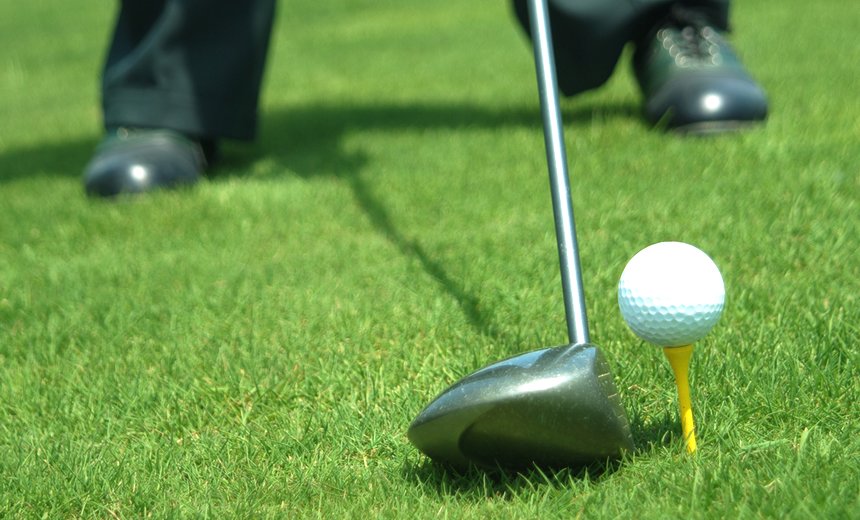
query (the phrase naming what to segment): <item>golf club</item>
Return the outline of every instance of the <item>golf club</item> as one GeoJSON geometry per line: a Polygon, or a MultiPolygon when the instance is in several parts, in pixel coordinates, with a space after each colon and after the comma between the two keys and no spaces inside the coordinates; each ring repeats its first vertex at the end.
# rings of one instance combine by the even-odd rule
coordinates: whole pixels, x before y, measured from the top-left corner
{"type": "Polygon", "coordinates": [[[528,0],[554,214],[569,344],[528,352],[488,366],[465,377],[444,391],[421,412],[410,425],[407,435],[414,446],[434,460],[457,466],[469,466],[522,468],[534,465],[548,467],[578,466],[617,457],[634,448],[629,425],[608,365],[598,347],[590,343],[573,215],[546,0],[528,0]]]}

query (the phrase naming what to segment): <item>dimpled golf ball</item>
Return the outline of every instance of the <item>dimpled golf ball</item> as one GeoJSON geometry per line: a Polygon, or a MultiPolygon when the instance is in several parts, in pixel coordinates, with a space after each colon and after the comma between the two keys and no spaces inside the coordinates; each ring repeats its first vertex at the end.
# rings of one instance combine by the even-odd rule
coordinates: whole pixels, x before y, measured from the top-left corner
{"type": "Polygon", "coordinates": [[[694,246],[679,242],[661,242],[647,247],[639,252],[628,262],[620,278],[618,289],[618,301],[622,316],[635,334],[653,344],[668,347],[692,344],[709,332],[719,319],[725,302],[725,287],[719,269],[709,256],[694,246]]]}

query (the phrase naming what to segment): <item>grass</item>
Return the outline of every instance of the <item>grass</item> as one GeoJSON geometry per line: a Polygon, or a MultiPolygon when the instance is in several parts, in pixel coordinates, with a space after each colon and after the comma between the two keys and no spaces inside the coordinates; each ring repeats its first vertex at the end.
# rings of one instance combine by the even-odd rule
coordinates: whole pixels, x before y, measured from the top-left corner
{"type": "Polygon", "coordinates": [[[760,130],[709,139],[686,139],[649,130],[638,116],[638,96],[625,63],[605,89],[563,102],[592,337],[610,359],[640,449],[617,466],[518,474],[454,473],[427,461],[405,440],[406,425],[433,395],[473,369],[500,358],[566,340],[531,56],[505,5],[450,1],[296,2],[282,4],[266,83],[261,138],[251,146],[229,145],[225,163],[198,189],[114,203],[85,199],[78,176],[99,137],[97,72],[111,23],[109,9],[81,0],[68,0],[60,7],[44,1],[0,5],[0,366],[0,517],[319,517],[568,518],[573,517],[850,518],[860,509],[860,381],[858,377],[860,161],[860,105],[856,104],[857,18],[832,0],[810,6],[798,0],[737,2],[735,43],[771,98],[772,116],[760,130]],[[711,253],[726,277],[729,303],[720,324],[697,348],[691,371],[700,453],[692,459],[683,453],[671,375],[659,350],[641,343],[625,327],[615,304],[615,285],[626,260],[644,246],[662,240],[685,240],[711,253]]]}

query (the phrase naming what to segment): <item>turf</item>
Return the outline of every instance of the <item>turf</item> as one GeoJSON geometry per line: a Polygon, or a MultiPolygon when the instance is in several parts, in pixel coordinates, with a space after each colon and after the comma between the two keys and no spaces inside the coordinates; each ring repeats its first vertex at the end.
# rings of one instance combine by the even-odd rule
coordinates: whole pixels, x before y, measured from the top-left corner
{"type": "Polygon", "coordinates": [[[858,377],[860,162],[860,106],[856,101],[859,17],[834,0],[737,2],[734,43],[770,96],[772,113],[764,128],[708,139],[674,137],[648,128],[639,115],[639,99],[626,62],[606,87],[563,103],[592,336],[610,359],[639,450],[619,463],[558,472],[456,473],[425,460],[404,438],[407,424],[438,391],[487,362],[566,341],[537,98],[530,52],[505,3],[397,0],[282,3],[264,95],[260,138],[252,145],[231,144],[209,181],[192,190],[114,202],[85,199],[78,176],[99,137],[98,70],[113,14],[100,3],[69,0],[0,3],[0,495],[0,517],[223,517],[662,518],[848,518],[860,511],[860,381],[858,377]],[[626,260],[645,245],[662,240],[690,241],[712,255],[726,278],[729,303],[720,324],[696,348],[691,376],[700,450],[697,457],[684,455],[670,371],[659,350],[636,339],[625,327],[615,304],[615,285],[626,260]]]}

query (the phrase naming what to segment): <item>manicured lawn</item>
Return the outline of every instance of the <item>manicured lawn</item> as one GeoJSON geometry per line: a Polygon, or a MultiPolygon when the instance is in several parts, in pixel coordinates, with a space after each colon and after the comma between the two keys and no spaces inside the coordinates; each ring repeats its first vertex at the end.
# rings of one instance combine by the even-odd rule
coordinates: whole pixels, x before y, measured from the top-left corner
{"type": "Polygon", "coordinates": [[[103,3],[70,0],[0,3],[0,418],[0,517],[153,517],[667,518],[849,518],[860,512],[860,355],[860,111],[856,91],[859,17],[834,0],[737,2],[734,43],[770,96],[772,115],[764,127],[739,134],[698,140],[651,131],[639,116],[639,97],[625,61],[607,87],[563,103],[592,338],[610,359],[639,451],[615,466],[519,474],[455,473],[428,461],[405,440],[406,426],[435,394],[478,367],[513,354],[566,342],[541,127],[530,51],[505,3],[394,1],[282,2],[266,84],[260,139],[252,145],[227,144],[224,162],[203,185],[191,190],[111,203],[84,198],[79,175],[100,136],[97,72],[113,14],[103,3]],[[697,347],[691,371],[700,453],[684,455],[671,374],[661,352],[629,333],[617,309],[615,287],[626,261],[641,248],[664,239],[689,242],[708,252],[721,268],[729,292],[723,320],[697,347]]]}

